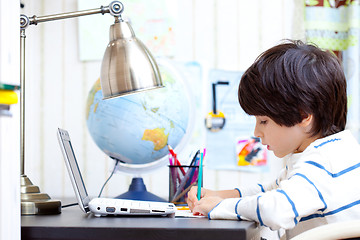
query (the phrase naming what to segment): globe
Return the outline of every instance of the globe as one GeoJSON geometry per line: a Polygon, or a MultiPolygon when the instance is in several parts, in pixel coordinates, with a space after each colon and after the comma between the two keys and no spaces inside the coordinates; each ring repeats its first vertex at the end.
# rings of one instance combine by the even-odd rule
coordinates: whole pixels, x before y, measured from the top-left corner
{"type": "Polygon", "coordinates": [[[94,84],[89,93],[87,101],[86,110],[87,127],[93,140],[100,149],[111,158],[121,160],[118,169],[132,173],[142,173],[168,163],[168,157],[169,151],[167,145],[169,145],[177,151],[181,151],[190,136],[191,126],[192,107],[190,103],[191,99],[190,91],[185,80],[175,66],[168,61],[157,59],[164,86],[163,88],[138,93],[111,99],[105,100],[104,101],[99,78],[94,84]]]}

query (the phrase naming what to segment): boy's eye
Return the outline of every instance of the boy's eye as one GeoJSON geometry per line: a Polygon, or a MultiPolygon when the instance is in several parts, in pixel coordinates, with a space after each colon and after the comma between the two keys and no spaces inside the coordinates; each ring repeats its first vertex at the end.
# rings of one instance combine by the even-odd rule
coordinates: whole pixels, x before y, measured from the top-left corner
{"type": "Polygon", "coordinates": [[[262,120],[264,121],[260,121],[260,124],[266,124],[267,122],[267,120],[262,120]]]}

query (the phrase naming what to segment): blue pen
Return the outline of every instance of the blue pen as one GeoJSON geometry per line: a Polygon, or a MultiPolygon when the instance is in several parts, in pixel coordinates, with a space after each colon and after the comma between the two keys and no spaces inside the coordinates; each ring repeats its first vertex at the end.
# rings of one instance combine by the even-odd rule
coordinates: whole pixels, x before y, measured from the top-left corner
{"type": "Polygon", "coordinates": [[[190,175],[188,179],[188,183],[185,185],[185,189],[186,188],[192,184],[192,183],[196,181],[197,178],[193,178],[196,177],[194,174],[196,170],[196,167],[199,156],[198,158],[199,153],[200,155],[200,150],[198,150],[195,154],[190,164],[190,167],[188,171],[190,171],[191,169],[191,171],[190,175]]]}
{"type": "Polygon", "coordinates": [[[202,183],[201,179],[202,181],[203,160],[203,152],[201,152],[200,157],[199,171],[198,178],[198,188],[197,197],[199,201],[201,198],[201,189],[202,183]]]}

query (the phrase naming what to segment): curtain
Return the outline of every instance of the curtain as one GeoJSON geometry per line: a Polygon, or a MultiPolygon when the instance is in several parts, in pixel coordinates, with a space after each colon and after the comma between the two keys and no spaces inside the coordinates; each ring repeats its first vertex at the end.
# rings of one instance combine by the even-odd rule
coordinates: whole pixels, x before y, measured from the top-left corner
{"type": "Polygon", "coordinates": [[[360,0],[305,0],[305,29],[307,42],[312,42],[321,48],[333,51],[339,58],[342,61],[348,84],[348,122],[347,126],[357,138],[359,141],[360,133],[360,74],[359,70],[360,64],[360,51],[359,47],[360,43],[360,0]]]}

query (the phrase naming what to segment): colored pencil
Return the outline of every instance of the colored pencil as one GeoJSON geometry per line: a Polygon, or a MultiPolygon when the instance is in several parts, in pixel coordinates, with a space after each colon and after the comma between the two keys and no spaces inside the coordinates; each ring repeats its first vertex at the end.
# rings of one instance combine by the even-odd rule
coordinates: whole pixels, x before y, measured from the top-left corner
{"type": "Polygon", "coordinates": [[[201,192],[202,180],[203,164],[203,152],[201,152],[200,155],[199,171],[198,178],[198,188],[197,197],[199,201],[201,198],[201,192]]]}

